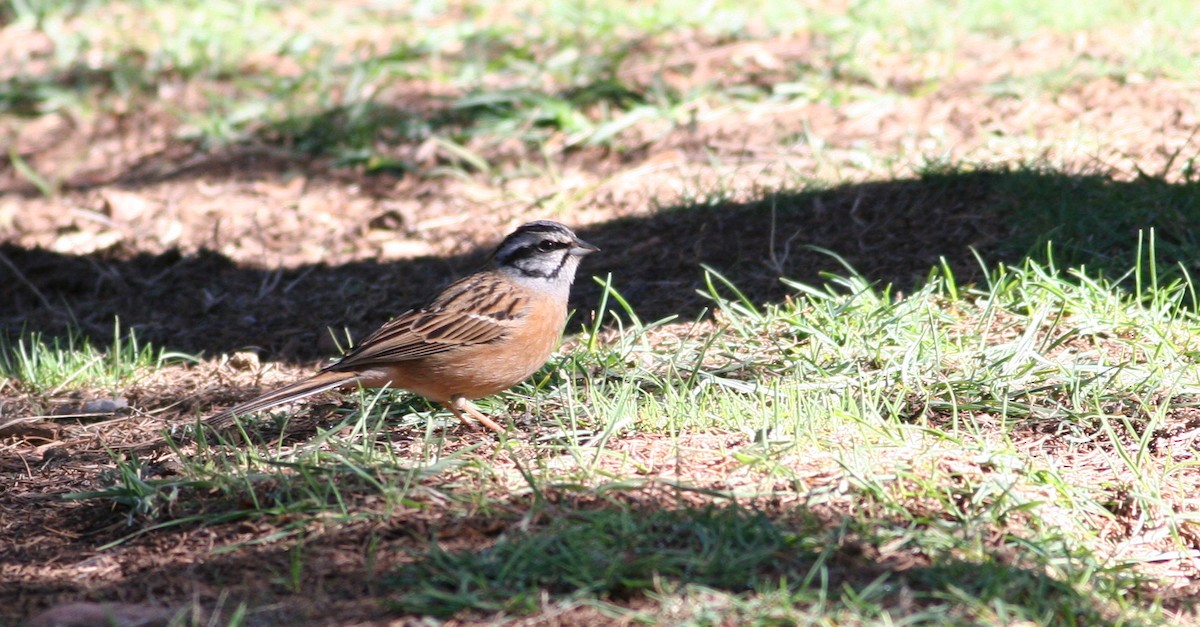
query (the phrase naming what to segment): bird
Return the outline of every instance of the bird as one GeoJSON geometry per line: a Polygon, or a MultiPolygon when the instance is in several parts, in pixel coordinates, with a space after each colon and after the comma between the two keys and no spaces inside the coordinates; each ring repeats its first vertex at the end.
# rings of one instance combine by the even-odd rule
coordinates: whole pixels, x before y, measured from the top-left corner
{"type": "Polygon", "coordinates": [[[336,389],[389,387],[407,390],[447,408],[468,428],[475,428],[467,416],[498,434],[506,431],[470,402],[512,388],[542,367],[556,347],[566,322],[568,295],[582,258],[599,250],[558,221],[538,220],[523,224],[502,240],[492,255],[490,267],[453,282],[422,307],[407,311],[387,322],[344,355],[311,376],[263,394],[201,421],[216,430],[232,425],[234,418],[336,389]]]}

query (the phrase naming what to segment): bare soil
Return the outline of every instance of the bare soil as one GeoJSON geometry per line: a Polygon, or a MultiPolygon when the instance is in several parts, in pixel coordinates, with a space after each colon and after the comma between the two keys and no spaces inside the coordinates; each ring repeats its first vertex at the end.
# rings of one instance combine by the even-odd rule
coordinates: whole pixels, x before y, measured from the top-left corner
{"type": "MultiPolygon", "coordinates": [[[[106,392],[38,396],[10,381],[0,385],[0,417],[31,419],[4,432],[0,450],[0,621],[11,621],[71,600],[176,608],[194,602],[226,617],[239,600],[256,608],[250,624],[379,624],[416,618],[393,615],[375,595],[377,576],[423,552],[432,533],[448,548],[486,547],[531,510],[529,498],[501,498],[485,512],[448,512],[436,505],[398,512],[387,520],[306,529],[306,567],[297,593],[287,584],[291,543],[266,543],[215,555],[211,549],[270,534],[269,524],[241,523],[161,529],[102,552],[96,547],[130,533],[126,511],[106,502],[61,500],[61,494],[98,489],[114,462],[99,446],[140,440],[303,372],[335,350],[328,327],[361,335],[428,296],[441,284],[484,263],[491,247],[512,227],[531,218],[566,221],[604,250],[586,262],[583,275],[609,275],[643,319],[697,319],[712,304],[695,292],[703,286],[702,263],[720,271],[756,302],[779,302],[789,294],[778,276],[819,283],[821,271],[846,272],[835,259],[805,246],[833,250],[869,279],[909,289],[944,258],[964,283],[978,276],[972,246],[990,260],[1015,258],[1005,245],[1022,226],[1004,223],[993,172],[929,184],[906,173],[877,174],[820,192],[794,193],[796,178],[847,168],[865,151],[911,160],[924,149],[950,147],[950,158],[1002,162],[1041,158],[1104,172],[1115,185],[1167,166],[1200,128],[1194,87],[1154,76],[1124,83],[1101,76],[1050,95],[1020,97],[985,88],[1052,55],[1109,54],[1108,43],[1034,38],[1023,43],[976,41],[961,72],[934,86],[916,86],[903,65],[895,67],[889,97],[839,104],[795,104],[706,112],[679,129],[646,128],[635,150],[572,149],[553,153],[553,173],[515,176],[500,186],[482,175],[370,174],[288,151],[264,138],[211,151],[178,138],[179,122],[163,106],[80,119],[58,114],[0,121],[13,148],[37,171],[61,183],[61,193],[45,198],[8,161],[0,162],[0,327],[62,336],[73,325],[101,346],[111,341],[114,318],[155,346],[204,356],[200,365],[168,367],[122,393],[130,408],[102,419],[53,416],[106,392]],[[255,351],[268,369],[220,363],[220,356],[255,351]],[[820,135],[825,146],[786,141],[806,127],[820,135]]],[[[727,451],[750,445],[741,434],[693,434],[686,467],[652,434],[616,442],[652,486],[625,498],[650,506],[677,501],[654,481],[689,481],[700,487],[725,485],[727,451]]],[[[772,81],[769,59],[804,60],[812,41],[758,43],[762,50],[681,48],[665,65],[681,87],[697,77],[744,74],[772,81]]],[[[839,552],[845,578],[925,567],[861,547],[839,552]]],[[[528,146],[471,146],[505,170],[542,158],[528,146]]],[[[515,620],[522,624],[591,624],[608,618],[587,607],[515,620]]],[[[835,487],[845,476],[833,459],[807,459],[810,490],[835,487]]],[[[584,277],[572,296],[583,322],[596,306],[600,288],[584,277]]],[[[1173,460],[1194,448],[1194,428],[1162,436],[1173,460]]],[[[395,144],[388,149],[435,166],[445,159],[422,145],[395,144]]],[[[1196,572],[1179,572],[1167,604],[1196,594],[1196,572]]],[[[1066,447],[1062,433],[1031,433],[1029,446],[1066,447]]],[[[833,522],[847,503],[835,499],[810,511],[833,522]]],[[[551,493],[563,508],[603,507],[551,493]]],[[[758,504],[783,519],[795,502],[758,504]]],[[[479,443],[480,436],[457,433],[450,447],[479,443]]],[[[440,106],[433,97],[401,104],[408,109],[440,106]]],[[[492,616],[458,616],[450,624],[489,622],[492,616]]],[[[632,82],[648,70],[633,63],[626,69],[632,82]]],[[[398,84],[396,94],[424,94],[398,84]]]]}

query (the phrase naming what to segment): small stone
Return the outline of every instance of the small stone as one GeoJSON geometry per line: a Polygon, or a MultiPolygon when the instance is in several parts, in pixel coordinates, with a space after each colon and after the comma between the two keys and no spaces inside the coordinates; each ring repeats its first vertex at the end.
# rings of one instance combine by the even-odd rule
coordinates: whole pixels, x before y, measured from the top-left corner
{"type": "Polygon", "coordinates": [[[50,414],[56,416],[70,416],[104,414],[113,414],[129,407],[128,401],[120,397],[115,398],[106,398],[65,404],[54,409],[50,414]]]}
{"type": "Polygon", "coordinates": [[[65,461],[71,458],[70,452],[66,448],[59,446],[52,446],[52,447],[45,449],[42,455],[43,464],[54,461],[65,461]]]}
{"type": "Polygon", "coordinates": [[[54,252],[65,254],[83,255],[110,248],[115,245],[123,239],[123,235],[115,230],[109,230],[94,232],[81,230],[66,233],[59,236],[53,243],[51,247],[54,252]]]}
{"type": "Polygon", "coordinates": [[[175,615],[175,611],[157,607],[119,603],[98,603],[81,602],[60,605],[39,614],[28,621],[28,627],[89,627],[99,625],[109,625],[151,627],[168,625],[175,615]]]}
{"type": "Polygon", "coordinates": [[[390,240],[382,243],[380,253],[381,258],[386,259],[408,259],[431,254],[432,249],[428,243],[423,241],[407,239],[409,240],[390,240]]]}
{"type": "Polygon", "coordinates": [[[229,366],[236,370],[245,371],[257,371],[260,366],[260,359],[256,353],[249,351],[240,351],[235,353],[230,357],[228,362],[229,366]]]}
{"type": "Polygon", "coordinates": [[[104,204],[104,213],[117,222],[128,222],[141,216],[150,210],[150,202],[136,193],[114,189],[106,189],[100,193],[104,204]]]}
{"type": "Polygon", "coordinates": [[[122,409],[128,408],[128,402],[125,398],[113,398],[97,399],[84,403],[81,408],[81,413],[90,414],[112,414],[122,409]]]}
{"type": "Polygon", "coordinates": [[[406,220],[399,210],[393,209],[389,209],[369,220],[368,225],[370,229],[395,231],[404,228],[406,224],[406,220]]]}

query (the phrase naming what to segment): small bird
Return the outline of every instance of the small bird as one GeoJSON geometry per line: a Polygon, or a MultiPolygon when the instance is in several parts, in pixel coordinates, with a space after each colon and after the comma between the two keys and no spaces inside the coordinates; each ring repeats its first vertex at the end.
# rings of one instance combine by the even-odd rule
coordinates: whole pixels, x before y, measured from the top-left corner
{"type": "Polygon", "coordinates": [[[582,258],[600,249],[580,239],[567,227],[554,221],[538,220],[520,226],[500,243],[492,257],[492,267],[453,282],[421,309],[410,310],[386,323],[347,354],[310,377],[262,395],[210,417],[203,422],[218,429],[230,425],[235,417],[336,389],[360,386],[367,388],[391,387],[408,390],[446,407],[466,426],[473,427],[464,414],[497,433],[505,430],[469,402],[507,389],[528,378],[544,364],[559,341],[566,320],[569,291],[582,258]]]}

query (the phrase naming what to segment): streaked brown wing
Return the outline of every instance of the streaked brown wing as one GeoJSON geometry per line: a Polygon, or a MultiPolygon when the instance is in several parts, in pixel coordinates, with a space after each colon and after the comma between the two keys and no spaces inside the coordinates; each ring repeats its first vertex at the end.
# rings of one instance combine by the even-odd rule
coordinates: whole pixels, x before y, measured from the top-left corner
{"type": "Polygon", "coordinates": [[[465,278],[449,286],[428,307],[407,312],[385,324],[337,362],[324,370],[346,371],[425,357],[464,346],[488,343],[501,338],[517,318],[524,313],[523,303],[503,280],[493,274],[480,274],[465,278]]]}

